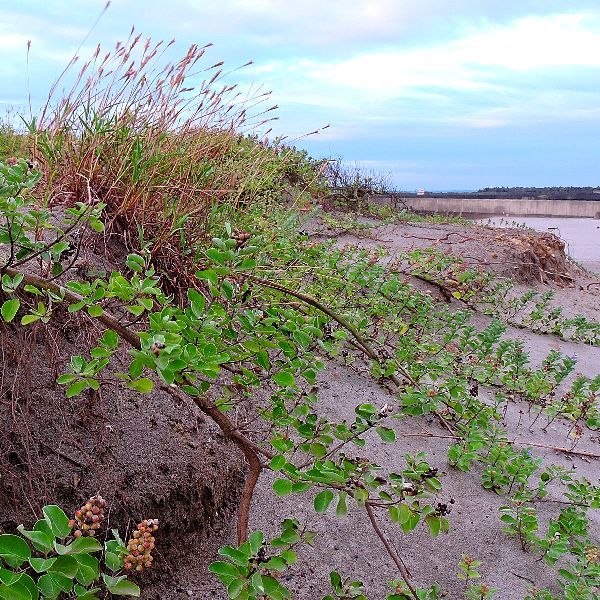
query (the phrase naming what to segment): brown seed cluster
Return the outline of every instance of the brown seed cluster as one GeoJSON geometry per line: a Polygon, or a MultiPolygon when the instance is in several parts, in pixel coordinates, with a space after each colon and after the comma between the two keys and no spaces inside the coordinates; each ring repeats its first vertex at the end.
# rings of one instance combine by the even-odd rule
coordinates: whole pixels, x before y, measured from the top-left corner
{"type": "Polygon", "coordinates": [[[236,243],[236,247],[239,248],[243,247],[250,238],[251,234],[247,232],[241,231],[234,234],[233,239],[235,239],[236,243]]]}
{"type": "Polygon", "coordinates": [[[96,532],[100,527],[105,517],[104,513],[107,503],[99,494],[88,499],[86,503],[81,508],[75,512],[75,518],[69,521],[69,526],[76,529],[73,533],[74,537],[89,536],[95,536],[96,532]]]}
{"type": "Polygon", "coordinates": [[[152,566],[153,558],[151,553],[155,546],[155,539],[152,534],[158,529],[158,519],[147,519],[138,524],[137,529],[133,534],[127,545],[128,554],[124,561],[124,569],[129,570],[134,569],[139,572],[152,566]]]}

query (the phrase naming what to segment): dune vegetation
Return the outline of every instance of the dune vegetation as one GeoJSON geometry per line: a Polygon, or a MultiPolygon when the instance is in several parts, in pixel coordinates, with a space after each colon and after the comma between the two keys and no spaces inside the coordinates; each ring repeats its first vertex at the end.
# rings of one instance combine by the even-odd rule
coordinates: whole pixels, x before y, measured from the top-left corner
{"type": "MultiPolygon", "coordinates": [[[[365,227],[365,216],[385,222],[440,223],[405,211],[370,207],[363,198],[376,190],[372,179],[332,171],[329,161],[314,160],[282,139],[267,137],[276,112],[267,95],[239,89],[221,62],[211,63],[207,47],[192,47],[178,62],[167,61],[171,44],[155,43],[135,34],[108,52],[99,48],[83,66],[72,60],[41,110],[18,131],[5,124],[0,131],[0,301],[3,373],[0,383],[5,434],[0,442],[0,598],[19,600],[144,595],[145,586],[170,585],[176,568],[187,569],[185,558],[205,550],[193,531],[212,527],[193,514],[194,465],[205,461],[213,478],[237,468],[241,478],[226,486],[222,503],[235,506],[236,536],[212,557],[208,575],[221,585],[222,596],[242,600],[314,597],[288,585],[286,578],[314,543],[315,533],[296,517],[283,520],[279,534],[252,530],[250,519],[254,495],[257,483],[269,476],[273,503],[292,495],[311,498],[316,514],[359,514],[370,527],[395,576],[381,575],[388,600],[448,598],[440,582],[415,580],[397,541],[424,529],[433,537],[444,536],[454,525],[444,480],[472,472],[486,494],[503,499],[496,518],[517,552],[531,557],[546,575],[521,595],[528,600],[591,600],[598,598],[599,552],[592,525],[600,502],[600,485],[544,455],[597,455],[576,445],[599,427],[600,377],[577,374],[577,359],[554,349],[536,366],[521,342],[506,335],[511,326],[589,346],[600,346],[600,325],[591,319],[566,315],[540,292],[521,293],[513,281],[431,247],[389,258],[384,248],[342,244],[302,232],[308,216],[342,229],[365,227]],[[152,421],[183,406],[197,428],[173,434],[172,446],[210,442],[211,455],[190,460],[190,488],[179,496],[168,489],[180,484],[156,467],[163,459],[152,421]],[[332,363],[344,365],[379,384],[390,396],[386,404],[344,398],[350,418],[337,419],[321,406],[319,388],[323,371],[332,363]],[[133,457],[122,469],[90,471],[64,447],[100,456],[98,447],[108,448],[119,419],[134,413],[145,429],[123,435],[133,457]],[[569,433],[560,445],[515,441],[503,420],[508,406],[525,402],[531,424],[565,422],[569,433]],[[401,435],[398,427],[412,435],[412,449],[387,471],[369,456],[374,439],[393,453],[401,435]],[[421,440],[434,435],[447,445],[443,471],[422,451],[421,440]],[[41,449],[51,443],[36,419],[71,436],[49,460],[41,449]],[[346,212],[335,221],[320,209],[337,202],[346,212]],[[103,404],[123,399],[96,428],[103,404]],[[25,363],[40,364],[21,388],[25,363]],[[437,435],[411,425],[427,418],[437,435]],[[149,462],[141,467],[134,458],[141,447],[149,462]],[[36,386],[51,391],[38,401],[32,394],[36,386]]],[[[442,570],[459,574],[458,599],[506,598],[506,591],[485,583],[485,567],[466,554],[453,565],[438,556],[442,570]]],[[[346,573],[333,570],[318,599],[375,598],[348,561],[346,573]]]]}

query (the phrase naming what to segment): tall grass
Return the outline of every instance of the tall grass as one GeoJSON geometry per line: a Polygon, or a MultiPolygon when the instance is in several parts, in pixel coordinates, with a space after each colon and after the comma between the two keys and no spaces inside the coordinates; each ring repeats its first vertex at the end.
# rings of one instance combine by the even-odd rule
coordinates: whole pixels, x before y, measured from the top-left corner
{"type": "Polygon", "coordinates": [[[248,203],[257,202],[279,190],[286,175],[286,159],[296,154],[278,143],[267,144],[261,139],[269,129],[276,107],[268,104],[269,94],[256,89],[245,93],[228,83],[222,62],[210,63],[206,57],[208,46],[192,45],[181,59],[175,62],[165,59],[173,44],[143,40],[133,29],[128,40],[105,52],[98,46],[92,57],[75,73],[77,57],[73,58],[51,90],[40,116],[29,124],[34,155],[45,175],[47,201],[52,205],[80,201],[101,201],[106,204],[109,224],[124,231],[128,240],[135,246],[137,233],[143,231],[152,257],[165,271],[190,272],[190,257],[209,234],[210,217],[216,206],[239,211],[248,203]],[[73,83],[66,92],[58,93],[59,87],[71,77],[73,83]]]}

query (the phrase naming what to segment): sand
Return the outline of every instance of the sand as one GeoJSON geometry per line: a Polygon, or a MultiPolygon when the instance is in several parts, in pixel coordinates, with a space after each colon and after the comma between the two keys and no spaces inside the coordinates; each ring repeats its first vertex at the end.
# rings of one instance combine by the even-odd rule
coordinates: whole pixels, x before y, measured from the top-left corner
{"type": "MultiPolygon", "coordinates": [[[[496,598],[503,600],[521,600],[532,582],[539,586],[553,585],[555,572],[538,560],[536,552],[524,553],[516,538],[503,533],[498,510],[504,498],[482,488],[479,468],[465,474],[452,468],[447,463],[448,439],[407,436],[416,433],[447,434],[432,418],[412,418],[395,422],[398,440],[395,445],[384,444],[376,437],[369,437],[366,453],[385,470],[397,468],[406,453],[427,452],[429,463],[444,473],[440,501],[455,500],[450,517],[450,532],[435,539],[421,526],[409,534],[403,534],[398,527],[384,521],[382,526],[406,562],[417,585],[439,583],[451,599],[463,598],[464,584],[456,576],[461,555],[469,554],[482,562],[482,581],[500,590],[496,598]]],[[[317,515],[313,508],[313,494],[307,493],[277,499],[271,488],[273,478],[268,473],[259,481],[251,517],[251,527],[265,531],[269,535],[277,534],[282,518],[295,517],[319,533],[314,547],[301,550],[302,560],[284,576],[284,581],[298,600],[318,600],[331,591],[328,584],[329,572],[334,569],[364,583],[370,600],[385,598],[392,591],[387,582],[398,577],[395,567],[381,546],[363,511],[354,509],[345,517],[336,517],[332,506],[326,515],[317,515]]],[[[392,253],[416,247],[435,246],[478,261],[503,274],[513,269],[510,246],[494,245],[495,230],[454,225],[417,225],[397,224],[372,228],[359,236],[352,232],[328,231],[343,245],[384,246],[392,253]],[[486,236],[489,243],[481,243],[486,236]]],[[[391,400],[390,391],[336,361],[327,361],[326,369],[318,378],[319,409],[337,420],[350,417],[357,402],[369,402],[381,405],[391,400]]],[[[203,570],[220,544],[234,542],[234,520],[214,532],[203,559],[195,564],[195,568],[182,570],[169,590],[168,598],[227,598],[225,591],[203,570]]],[[[589,285],[599,280],[594,275],[574,268],[573,281],[558,283],[520,282],[519,289],[555,290],[557,303],[565,306],[568,314],[585,313],[589,318],[600,320],[600,286],[589,285]]],[[[579,356],[578,372],[591,376],[600,372],[600,348],[567,342],[550,335],[537,335],[527,330],[510,328],[505,335],[524,340],[533,364],[539,364],[551,349],[579,356]]],[[[544,432],[545,419],[541,418],[532,426],[533,416],[527,404],[510,402],[503,420],[511,438],[537,444],[562,447],[569,444],[567,423],[555,422],[544,432]]],[[[546,462],[576,469],[578,474],[597,482],[600,463],[598,459],[566,454],[537,447],[534,452],[546,462]]],[[[586,432],[577,446],[578,450],[600,454],[599,433],[586,432]]],[[[557,511],[558,490],[553,490],[548,502],[538,504],[542,522],[557,511]]],[[[600,516],[597,511],[592,517],[591,528],[595,538],[600,539],[600,516]]],[[[163,591],[148,588],[142,597],[149,598],[167,597],[163,591]]],[[[317,236],[324,234],[324,230],[313,222],[305,226],[317,236]]],[[[487,318],[479,314],[474,320],[482,328],[487,322],[487,318]]]]}

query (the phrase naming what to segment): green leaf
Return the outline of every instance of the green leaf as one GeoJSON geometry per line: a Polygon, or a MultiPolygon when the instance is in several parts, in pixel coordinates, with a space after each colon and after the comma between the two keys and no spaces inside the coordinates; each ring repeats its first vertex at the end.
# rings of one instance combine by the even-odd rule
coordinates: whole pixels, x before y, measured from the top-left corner
{"type": "Polygon", "coordinates": [[[98,305],[90,305],[87,307],[87,311],[90,316],[96,318],[100,316],[104,313],[104,311],[102,307],[98,305]]]}
{"type": "Polygon", "coordinates": [[[237,568],[233,565],[227,562],[221,561],[217,561],[210,563],[209,570],[213,573],[226,576],[235,577],[239,576],[239,572],[237,568]]]}
{"type": "Polygon", "coordinates": [[[298,555],[294,551],[290,550],[285,550],[281,552],[281,557],[289,564],[287,565],[292,565],[296,563],[298,559],[298,555]]]}
{"type": "Polygon", "coordinates": [[[127,596],[139,597],[141,592],[140,588],[135,584],[127,579],[123,576],[117,577],[113,577],[103,574],[102,577],[109,592],[114,595],[127,596]]]}
{"type": "Polygon", "coordinates": [[[219,554],[228,558],[234,563],[240,566],[247,566],[248,564],[249,556],[240,550],[232,547],[232,546],[227,545],[219,549],[219,554]]]}
{"type": "Polygon", "coordinates": [[[246,580],[242,578],[233,579],[228,585],[227,588],[228,598],[237,598],[244,587],[246,580]]]}
{"type": "Polygon", "coordinates": [[[17,568],[31,557],[31,551],[29,545],[21,537],[10,534],[2,534],[0,537],[0,557],[2,557],[9,566],[17,568]]]}
{"type": "Polygon", "coordinates": [[[23,536],[30,540],[35,548],[43,553],[47,553],[51,551],[53,547],[54,537],[44,532],[38,531],[28,531],[24,529],[23,525],[19,525],[17,529],[23,536]]]}
{"type": "Polygon", "coordinates": [[[139,378],[141,379],[134,380],[127,383],[127,387],[128,387],[142,393],[147,394],[153,390],[154,384],[152,380],[147,378],[139,378]]]}
{"type": "Polygon", "coordinates": [[[389,509],[390,518],[391,518],[393,522],[400,524],[407,522],[410,517],[411,513],[410,508],[405,504],[403,503],[397,506],[391,506],[389,509]]]}
{"type": "Polygon", "coordinates": [[[324,457],[327,453],[327,447],[324,445],[320,443],[312,443],[310,446],[310,453],[314,456],[318,458],[320,458],[324,457]]]}
{"type": "Polygon", "coordinates": [[[274,456],[270,463],[270,468],[275,471],[278,471],[282,469],[285,465],[287,461],[286,460],[284,456],[280,455],[275,455],[277,456],[274,456]]]}
{"type": "Polygon", "coordinates": [[[78,311],[82,309],[85,305],[85,301],[80,301],[80,302],[72,304],[69,305],[68,310],[69,313],[73,313],[78,311]]]}
{"type": "Polygon", "coordinates": [[[56,560],[51,566],[48,570],[48,572],[56,572],[61,574],[70,579],[73,579],[77,573],[79,566],[77,562],[74,557],[68,556],[59,556],[56,560]]]}
{"type": "Polygon", "coordinates": [[[340,588],[342,583],[341,577],[338,572],[334,571],[330,572],[330,580],[332,587],[336,590],[340,588]]]}
{"type": "Polygon", "coordinates": [[[125,306],[125,309],[132,314],[137,317],[141,316],[144,312],[144,307],[139,305],[128,305],[130,306],[125,306]]]}
{"type": "Polygon", "coordinates": [[[287,479],[277,479],[273,484],[273,489],[278,497],[289,495],[292,491],[292,482],[287,479]]]}
{"type": "Polygon", "coordinates": [[[76,576],[77,581],[83,585],[88,586],[99,577],[99,561],[95,557],[88,554],[79,554],[75,556],[75,558],[78,564],[78,570],[76,576]]]}
{"type": "Polygon", "coordinates": [[[429,527],[430,532],[432,536],[437,537],[441,530],[441,523],[440,518],[432,515],[428,515],[425,519],[426,522],[429,527]]]}
{"type": "Polygon", "coordinates": [[[21,573],[18,583],[21,587],[22,586],[27,589],[30,595],[32,600],[38,600],[39,596],[39,591],[37,586],[34,580],[29,574],[25,573],[21,573]]]}
{"type": "Polygon", "coordinates": [[[252,554],[257,554],[260,549],[264,543],[264,535],[262,531],[255,531],[250,534],[248,538],[248,542],[250,546],[252,554]]]}
{"type": "Polygon", "coordinates": [[[33,569],[37,573],[41,573],[47,571],[52,565],[56,560],[56,558],[42,559],[44,558],[30,558],[29,563],[33,569]]]}
{"type": "Polygon", "coordinates": [[[273,376],[273,380],[279,385],[283,387],[290,387],[295,385],[295,380],[293,375],[288,371],[281,371],[273,376]]]}
{"type": "Polygon", "coordinates": [[[259,572],[255,572],[251,578],[251,583],[256,593],[262,595],[265,593],[264,585],[262,580],[262,576],[259,572]]]}
{"type": "Polygon", "coordinates": [[[394,430],[389,428],[383,427],[380,426],[376,428],[377,433],[384,442],[389,443],[394,443],[396,440],[396,434],[394,430]]]}
{"type": "Polygon", "coordinates": [[[325,513],[334,498],[334,493],[330,490],[325,490],[316,495],[314,502],[314,507],[317,513],[325,513]]]}
{"type": "Polygon", "coordinates": [[[218,277],[215,271],[211,269],[205,270],[196,272],[196,276],[200,279],[207,280],[214,285],[218,285],[218,277]]]}
{"type": "Polygon", "coordinates": [[[294,482],[292,485],[292,493],[302,493],[306,491],[312,487],[312,485],[306,482],[294,482]]]}
{"type": "Polygon", "coordinates": [[[19,583],[15,583],[15,584],[8,586],[4,584],[0,585],[0,598],[4,600],[32,600],[32,596],[29,590],[23,585],[19,583]]]}
{"type": "Polygon", "coordinates": [[[71,527],[69,525],[69,519],[62,509],[58,506],[54,505],[48,505],[43,507],[44,518],[50,529],[55,536],[59,538],[63,538],[69,535],[71,531],[71,527]]]}
{"type": "Polygon", "coordinates": [[[106,550],[104,557],[104,561],[107,567],[112,571],[117,571],[121,569],[123,565],[123,561],[120,559],[119,555],[113,552],[106,550]]]}
{"type": "Polygon", "coordinates": [[[309,347],[313,338],[300,330],[296,330],[293,334],[294,339],[298,342],[299,345],[305,349],[309,347]]]}
{"type": "Polygon", "coordinates": [[[269,597],[274,598],[290,598],[289,593],[275,578],[268,575],[262,575],[262,583],[265,593],[269,595],[269,597]]]}
{"type": "Polygon", "coordinates": [[[420,520],[420,514],[411,512],[410,516],[405,522],[401,523],[401,527],[404,532],[407,533],[411,531],[416,527],[420,520]]]}
{"type": "Polygon", "coordinates": [[[38,581],[38,587],[44,596],[49,599],[52,600],[56,598],[60,595],[61,591],[66,592],[70,592],[72,588],[73,584],[72,580],[59,573],[48,573],[41,576],[38,581]]]}
{"type": "Polygon", "coordinates": [[[75,382],[68,387],[66,393],[66,398],[71,398],[77,395],[89,387],[90,387],[88,381],[84,379],[75,382]]]}
{"type": "Polygon", "coordinates": [[[142,306],[148,311],[152,310],[154,303],[154,302],[151,298],[147,298],[141,297],[143,298],[138,298],[138,303],[142,306]]]}
{"type": "Polygon", "coordinates": [[[336,509],[336,516],[346,516],[348,512],[347,499],[347,494],[344,492],[340,492],[338,501],[336,509]]]}
{"type": "Polygon", "coordinates": [[[12,299],[4,302],[0,310],[3,319],[7,322],[11,322],[16,315],[20,306],[20,299],[12,299]]]}
{"type": "Polygon", "coordinates": [[[75,585],[75,591],[77,596],[77,600],[98,600],[98,593],[100,592],[100,588],[86,589],[80,586],[75,585]]]}
{"type": "Polygon", "coordinates": [[[55,544],[55,549],[59,555],[76,555],[84,553],[89,554],[95,552],[100,551],[102,547],[99,541],[92,537],[78,537],[71,544],[64,546],[59,544],[55,544]]]}
{"type": "Polygon", "coordinates": [[[19,580],[21,575],[20,573],[16,573],[11,570],[5,569],[0,566],[0,582],[8,586],[9,586],[15,583],[19,580]]]}
{"type": "Polygon", "coordinates": [[[269,371],[271,367],[270,359],[268,353],[264,350],[260,350],[256,355],[256,363],[260,366],[267,371],[269,371]]]}
{"type": "Polygon", "coordinates": [[[21,325],[27,325],[32,323],[40,319],[40,316],[31,314],[27,314],[29,315],[24,315],[21,320],[21,325]]]}

